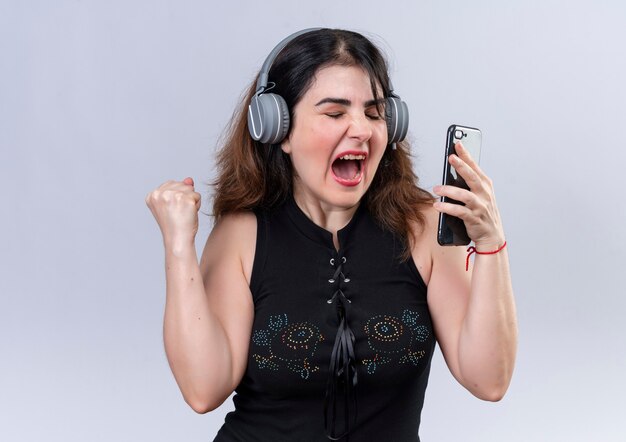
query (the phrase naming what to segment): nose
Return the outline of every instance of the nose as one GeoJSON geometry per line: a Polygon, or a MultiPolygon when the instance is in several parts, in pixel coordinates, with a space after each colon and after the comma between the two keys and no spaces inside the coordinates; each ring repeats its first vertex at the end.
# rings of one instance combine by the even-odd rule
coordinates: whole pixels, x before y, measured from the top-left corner
{"type": "Polygon", "coordinates": [[[369,140],[373,133],[372,121],[368,119],[365,115],[358,115],[351,118],[350,124],[347,133],[349,137],[357,140],[360,142],[364,142],[369,140]]]}

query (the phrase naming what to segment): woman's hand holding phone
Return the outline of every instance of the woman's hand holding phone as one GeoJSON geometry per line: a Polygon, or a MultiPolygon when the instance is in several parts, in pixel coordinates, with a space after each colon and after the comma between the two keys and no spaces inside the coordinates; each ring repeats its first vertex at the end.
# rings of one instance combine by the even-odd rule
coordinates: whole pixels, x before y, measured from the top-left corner
{"type": "Polygon", "coordinates": [[[469,238],[474,241],[476,247],[479,251],[494,250],[500,247],[504,242],[504,234],[491,180],[481,169],[461,142],[456,142],[455,147],[456,153],[449,156],[448,160],[450,164],[468,185],[469,190],[450,185],[435,186],[433,189],[434,193],[440,196],[445,196],[463,203],[464,205],[442,202],[434,202],[434,208],[438,211],[461,219],[465,225],[469,238]]]}

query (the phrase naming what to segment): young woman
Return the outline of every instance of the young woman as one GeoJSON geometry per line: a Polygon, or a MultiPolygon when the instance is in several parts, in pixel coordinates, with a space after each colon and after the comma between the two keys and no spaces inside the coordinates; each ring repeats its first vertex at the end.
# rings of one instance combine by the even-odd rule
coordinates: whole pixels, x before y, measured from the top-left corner
{"type": "Polygon", "coordinates": [[[363,35],[343,30],[317,29],[289,37],[273,51],[234,118],[219,156],[214,205],[215,225],[198,264],[194,246],[200,201],[191,178],[163,183],[145,198],[161,229],[165,245],[167,293],[164,327],[165,348],[170,366],[186,402],[200,414],[215,409],[234,391],[235,412],[229,413],[215,441],[274,441],[371,440],[419,441],[418,428],[434,345],[438,342],[453,376],[476,397],[494,402],[503,397],[511,379],[516,352],[517,325],[504,236],[490,180],[460,144],[450,162],[469,184],[470,191],[441,185],[434,192],[464,202],[465,206],[436,202],[428,192],[419,188],[409,160],[409,145],[395,134],[396,103],[382,53],[363,35]],[[467,272],[465,248],[438,246],[436,232],[439,211],[461,218],[478,252],[501,251],[477,256],[467,272]],[[287,122],[278,122],[277,134],[260,134],[259,114],[270,111],[254,106],[263,94],[275,99],[287,122]]]}

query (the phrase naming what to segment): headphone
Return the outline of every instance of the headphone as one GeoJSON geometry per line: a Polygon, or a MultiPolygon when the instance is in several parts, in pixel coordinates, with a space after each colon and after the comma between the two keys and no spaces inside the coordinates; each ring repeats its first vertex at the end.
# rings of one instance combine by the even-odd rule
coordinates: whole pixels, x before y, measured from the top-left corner
{"type": "MultiPolygon", "coordinates": [[[[248,127],[251,137],[257,142],[275,144],[280,143],[287,135],[290,123],[289,110],[284,98],[277,94],[268,93],[268,83],[269,71],[276,57],[287,44],[297,37],[308,32],[319,30],[323,28],[308,28],[292,34],[281,41],[270,53],[263,64],[256,85],[256,91],[248,107],[248,127]]],[[[403,140],[407,134],[409,119],[408,105],[393,93],[393,88],[390,81],[390,96],[386,98],[385,115],[388,133],[388,143],[395,150],[395,143],[403,140]]]]}

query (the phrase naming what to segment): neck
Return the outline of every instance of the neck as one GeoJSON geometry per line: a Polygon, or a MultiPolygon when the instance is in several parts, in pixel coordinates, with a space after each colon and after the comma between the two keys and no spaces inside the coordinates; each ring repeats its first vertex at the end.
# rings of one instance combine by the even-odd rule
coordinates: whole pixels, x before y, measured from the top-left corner
{"type": "Polygon", "coordinates": [[[348,224],[352,218],[358,207],[358,204],[351,207],[343,207],[333,206],[325,202],[305,194],[294,189],[294,198],[297,205],[309,219],[319,226],[332,233],[335,248],[339,249],[339,245],[338,241],[337,232],[348,224]]]}

